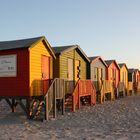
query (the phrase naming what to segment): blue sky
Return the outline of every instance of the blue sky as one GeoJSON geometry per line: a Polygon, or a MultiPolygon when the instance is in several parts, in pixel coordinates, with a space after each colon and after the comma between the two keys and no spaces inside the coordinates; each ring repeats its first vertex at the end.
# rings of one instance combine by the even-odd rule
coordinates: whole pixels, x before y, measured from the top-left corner
{"type": "Polygon", "coordinates": [[[103,59],[116,59],[118,63],[125,62],[129,67],[140,68],[139,59],[140,61],[140,54],[139,56],[140,48],[140,0],[12,0],[0,0],[0,41],[18,39],[40,36],[44,35],[52,46],[61,46],[65,45],[78,44],[88,56],[94,56],[99,55],[103,57],[103,59]]]}

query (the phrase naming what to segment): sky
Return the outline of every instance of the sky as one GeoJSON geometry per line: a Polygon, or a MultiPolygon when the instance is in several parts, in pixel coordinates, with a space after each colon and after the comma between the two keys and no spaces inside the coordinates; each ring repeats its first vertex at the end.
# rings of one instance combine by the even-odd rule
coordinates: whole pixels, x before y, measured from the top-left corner
{"type": "Polygon", "coordinates": [[[136,68],[140,69],[140,62],[139,64],[140,57],[139,52],[140,54],[140,0],[0,0],[0,41],[14,40],[41,36],[45,36],[49,43],[53,46],[61,46],[78,44],[83,50],[87,56],[101,56],[104,60],[111,59],[115,59],[119,63],[126,63],[129,68],[136,68]]]}

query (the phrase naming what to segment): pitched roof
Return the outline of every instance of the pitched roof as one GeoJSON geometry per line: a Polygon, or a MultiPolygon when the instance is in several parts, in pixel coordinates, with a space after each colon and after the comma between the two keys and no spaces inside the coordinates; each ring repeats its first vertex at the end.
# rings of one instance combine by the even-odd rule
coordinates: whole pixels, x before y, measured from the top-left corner
{"type": "Polygon", "coordinates": [[[77,46],[75,45],[71,45],[67,46],[64,46],[52,47],[55,53],[56,54],[60,54],[65,51],[68,51],[69,49],[73,49],[77,46]]]}
{"type": "Polygon", "coordinates": [[[136,70],[133,68],[132,68],[128,69],[129,74],[130,73],[132,73],[136,70]]]}
{"type": "Polygon", "coordinates": [[[105,61],[99,56],[95,56],[91,57],[87,57],[89,58],[91,62],[93,62],[99,59],[100,59],[103,64],[107,67],[107,65],[105,61]]]}
{"type": "Polygon", "coordinates": [[[66,52],[70,51],[74,49],[77,49],[85,58],[88,62],[90,62],[89,58],[87,56],[79,46],[80,45],[70,45],[66,46],[62,46],[52,47],[56,55],[60,55],[66,52]]]}
{"type": "Polygon", "coordinates": [[[128,71],[127,65],[124,63],[120,63],[118,64],[121,69],[123,66],[125,66],[128,71]]]}
{"type": "Polygon", "coordinates": [[[108,66],[114,62],[116,60],[105,60],[105,62],[106,62],[108,66]]]}
{"type": "Polygon", "coordinates": [[[31,38],[25,39],[16,40],[8,41],[0,41],[0,51],[5,50],[17,49],[24,48],[28,48],[32,47],[37,43],[42,40],[44,40],[48,46],[49,50],[55,59],[55,55],[50,45],[44,36],[40,36],[40,37],[31,38]]]}
{"type": "Polygon", "coordinates": [[[6,50],[13,49],[24,48],[28,48],[34,43],[41,39],[42,39],[43,36],[40,37],[32,38],[18,40],[6,41],[1,41],[0,44],[0,50],[6,50]]]}
{"type": "Polygon", "coordinates": [[[119,70],[120,68],[118,64],[117,64],[116,60],[105,60],[106,63],[109,67],[114,61],[115,63],[119,70]]]}
{"type": "Polygon", "coordinates": [[[100,56],[95,56],[91,57],[87,57],[91,60],[89,61],[94,61],[95,59],[99,57],[100,56]]]}

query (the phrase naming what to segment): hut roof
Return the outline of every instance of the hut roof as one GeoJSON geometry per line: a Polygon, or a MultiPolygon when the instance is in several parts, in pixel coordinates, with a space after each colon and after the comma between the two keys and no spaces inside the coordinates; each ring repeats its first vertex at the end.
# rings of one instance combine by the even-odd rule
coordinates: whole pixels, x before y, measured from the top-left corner
{"type": "Polygon", "coordinates": [[[128,69],[129,74],[130,73],[132,73],[136,70],[133,68],[132,68],[128,69]]]}
{"type": "Polygon", "coordinates": [[[103,64],[107,67],[107,65],[105,61],[99,56],[95,56],[91,57],[88,57],[92,63],[93,62],[96,61],[98,59],[100,59],[103,64]]]}
{"type": "Polygon", "coordinates": [[[126,64],[124,63],[120,63],[118,64],[121,69],[124,65],[128,71],[128,68],[126,64]]]}
{"type": "Polygon", "coordinates": [[[117,64],[116,60],[105,60],[105,61],[108,66],[108,67],[114,62],[119,70],[120,68],[118,64],[117,64]]]}
{"type": "Polygon", "coordinates": [[[1,51],[4,50],[21,49],[19,48],[28,48],[32,47],[38,43],[39,41],[44,40],[45,42],[48,46],[51,53],[54,57],[55,59],[55,55],[50,45],[44,36],[40,36],[40,37],[31,38],[25,39],[16,40],[6,41],[0,41],[0,49],[1,51]]]}
{"type": "Polygon", "coordinates": [[[68,52],[74,49],[78,50],[78,53],[79,51],[81,55],[82,54],[87,61],[90,62],[89,58],[87,56],[79,46],[80,45],[70,45],[66,46],[61,46],[53,47],[53,49],[56,55],[60,55],[64,53],[68,52]]]}

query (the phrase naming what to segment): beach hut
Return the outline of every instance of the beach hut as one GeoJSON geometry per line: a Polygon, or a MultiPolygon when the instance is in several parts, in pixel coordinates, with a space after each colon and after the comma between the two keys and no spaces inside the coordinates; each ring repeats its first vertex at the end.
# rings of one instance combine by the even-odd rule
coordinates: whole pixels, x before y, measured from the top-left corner
{"type": "Polygon", "coordinates": [[[101,100],[102,96],[101,94],[103,86],[103,81],[107,80],[106,79],[106,73],[107,65],[103,59],[99,56],[94,56],[96,57],[89,57],[90,61],[90,78],[93,82],[96,88],[97,98],[98,101],[101,102],[102,102],[101,100]]]}
{"type": "MultiPolygon", "coordinates": [[[[73,101],[73,106],[75,106],[74,104],[78,102],[79,103],[78,107],[80,105],[80,101],[74,101],[76,100],[82,96],[84,96],[92,93],[88,92],[88,88],[90,91],[92,87],[89,89],[89,88],[91,85],[90,81],[87,81],[88,73],[87,73],[89,65],[90,65],[90,61],[89,59],[83,51],[78,45],[71,45],[67,46],[63,46],[53,47],[56,57],[56,59],[54,63],[54,77],[58,78],[62,78],[65,79],[66,87],[65,91],[66,95],[66,98],[68,98],[72,96],[74,98],[73,101]],[[80,87],[82,88],[79,88],[80,87]],[[77,96],[79,97],[76,97],[77,96]]],[[[75,110],[74,108],[73,111],[75,110]]]]}
{"type": "Polygon", "coordinates": [[[134,85],[136,85],[135,80],[136,79],[135,76],[135,69],[133,68],[129,68],[128,71],[128,81],[129,91],[131,94],[129,95],[133,94],[134,90],[134,85]]]}
{"type": "Polygon", "coordinates": [[[107,78],[106,76],[107,80],[110,80],[112,82],[114,89],[114,98],[117,98],[118,97],[118,93],[117,89],[118,91],[118,86],[120,78],[120,68],[116,61],[117,60],[107,60],[105,61],[108,66],[107,71],[107,76],[106,74],[107,78]]]}
{"type": "Polygon", "coordinates": [[[80,79],[87,79],[87,68],[90,63],[90,61],[89,59],[83,51],[78,45],[71,45],[69,46],[53,47],[56,57],[56,59],[54,63],[54,77],[59,78],[64,78],[65,80],[77,82],[80,79]]]}
{"type": "Polygon", "coordinates": [[[128,86],[128,69],[126,64],[124,63],[119,63],[120,71],[120,84],[122,89],[124,86],[125,96],[127,94],[128,86]]]}
{"type": "Polygon", "coordinates": [[[139,70],[137,69],[132,68],[128,70],[128,81],[133,83],[133,87],[135,93],[138,87],[139,79],[139,70]]]}
{"type": "Polygon", "coordinates": [[[135,69],[131,68],[129,68],[128,71],[128,81],[129,81],[134,83],[135,81],[135,69]]]}
{"type": "Polygon", "coordinates": [[[0,42],[0,94],[0,98],[2,99],[6,99],[6,100],[12,109],[13,111],[15,106],[19,103],[24,110],[25,111],[29,113],[29,111],[26,107],[30,107],[30,102],[33,102],[32,99],[41,99],[41,97],[45,96],[46,93],[50,85],[50,81],[53,77],[53,60],[55,57],[55,55],[50,45],[47,40],[44,36],[40,37],[9,41],[4,41],[0,42]],[[27,104],[28,105],[24,106],[22,99],[27,99],[27,104]],[[17,102],[14,100],[18,99],[18,101],[17,102]]]}

